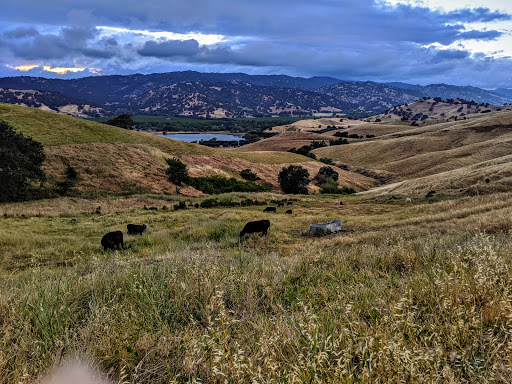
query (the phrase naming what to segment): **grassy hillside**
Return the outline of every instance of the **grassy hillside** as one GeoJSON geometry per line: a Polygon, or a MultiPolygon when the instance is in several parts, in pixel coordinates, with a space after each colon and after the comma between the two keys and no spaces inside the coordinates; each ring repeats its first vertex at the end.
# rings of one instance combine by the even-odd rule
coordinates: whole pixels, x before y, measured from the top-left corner
{"type": "MultiPolygon", "coordinates": [[[[226,378],[235,383],[268,382],[322,383],[345,382],[511,382],[512,374],[508,367],[512,350],[510,288],[512,281],[511,242],[512,193],[408,203],[384,197],[360,196],[344,198],[344,206],[336,205],[337,198],[325,196],[297,196],[292,215],[262,213],[262,207],[193,209],[178,212],[143,210],[141,205],[169,204],[152,198],[98,199],[94,204],[102,207],[102,214],[95,214],[91,201],[66,199],[1,205],[3,227],[0,238],[0,383],[34,382],[60,366],[70,366],[77,357],[86,370],[99,369],[115,383],[220,382],[226,378]],[[148,223],[151,229],[141,236],[125,236],[125,250],[102,253],[100,237],[109,230],[126,230],[126,223],[148,223]],[[239,243],[238,234],[246,221],[268,217],[272,223],[267,237],[253,236],[239,243]],[[307,235],[308,224],[342,218],[345,231],[320,238],[307,235]]],[[[237,195],[229,197],[271,199],[273,195],[237,195]]]]}
{"type": "MultiPolygon", "coordinates": [[[[5,120],[20,132],[43,143],[48,158],[43,167],[49,178],[50,185],[63,178],[65,168],[70,164],[80,172],[80,178],[74,193],[85,194],[108,193],[113,194],[150,193],[171,193],[175,189],[165,178],[165,159],[171,156],[177,156],[183,159],[191,170],[191,176],[202,176],[216,174],[239,177],[239,173],[244,167],[260,173],[263,181],[271,183],[277,188],[277,174],[282,167],[292,163],[305,165],[314,176],[322,164],[302,156],[285,152],[274,152],[270,153],[252,152],[241,153],[216,149],[169,139],[146,133],[137,132],[35,109],[0,103],[0,119],[5,120]]],[[[373,185],[372,181],[363,176],[346,172],[345,185],[361,190],[368,189],[373,185]]],[[[197,194],[193,189],[187,188],[182,193],[197,194]]]]}
{"type": "MultiPolygon", "coordinates": [[[[348,165],[357,166],[372,170],[382,170],[392,173],[396,181],[434,175],[442,179],[440,173],[445,172],[459,173],[459,178],[462,183],[446,184],[443,189],[456,189],[468,187],[467,183],[462,182],[469,167],[474,166],[478,168],[480,177],[484,179],[488,177],[495,180],[505,176],[498,172],[499,177],[489,168],[477,166],[478,164],[501,158],[506,162],[511,160],[506,156],[512,153],[512,111],[503,111],[476,116],[463,121],[438,123],[419,127],[411,127],[395,132],[381,135],[373,139],[341,146],[320,148],[313,151],[317,157],[328,157],[348,165]]],[[[361,131],[363,127],[353,129],[361,131]]]]}

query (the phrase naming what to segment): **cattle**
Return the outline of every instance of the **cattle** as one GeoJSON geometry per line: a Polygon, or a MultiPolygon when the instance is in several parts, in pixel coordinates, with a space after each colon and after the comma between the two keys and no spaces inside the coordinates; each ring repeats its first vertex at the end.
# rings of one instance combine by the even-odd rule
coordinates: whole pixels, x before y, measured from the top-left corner
{"type": "Polygon", "coordinates": [[[248,222],[240,233],[239,237],[241,238],[246,234],[260,232],[262,232],[262,235],[266,235],[269,227],[270,227],[270,221],[268,220],[257,220],[259,221],[254,221],[248,222]]]}
{"type": "Polygon", "coordinates": [[[289,206],[293,205],[293,201],[288,201],[287,204],[287,206],[289,206]]]}
{"type": "Polygon", "coordinates": [[[486,178],[485,181],[485,183],[490,183],[490,179],[488,178],[486,178]]]}
{"type": "Polygon", "coordinates": [[[127,232],[129,235],[133,235],[137,234],[142,235],[142,234],[149,226],[145,224],[141,225],[132,224],[128,224],[127,227],[127,232]]]}
{"type": "Polygon", "coordinates": [[[280,202],[280,204],[279,202],[277,206],[280,207],[284,207],[284,203],[282,202],[280,202]]]}
{"type": "Polygon", "coordinates": [[[101,241],[101,244],[104,248],[104,252],[108,249],[114,250],[116,247],[120,249],[124,246],[123,239],[123,233],[120,231],[113,231],[115,232],[110,232],[103,236],[103,237],[101,241]]]}
{"type": "Polygon", "coordinates": [[[436,192],[435,190],[433,190],[429,191],[426,195],[426,198],[430,198],[433,197],[436,192]]]}
{"type": "Polygon", "coordinates": [[[275,213],[277,212],[276,207],[267,207],[262,211],[265,212],[271,212],[275,213]]]}
{"type": "Polygon", "coordinates": [[[342,201],[339,201],[339,204],[340,206],[344,204],[343,203],[342,201]]]}
{"type": "Polygon", "coordinates": [[[288,210],[284,213],[288,214],[292,214],[292,210],[288,210]]]}

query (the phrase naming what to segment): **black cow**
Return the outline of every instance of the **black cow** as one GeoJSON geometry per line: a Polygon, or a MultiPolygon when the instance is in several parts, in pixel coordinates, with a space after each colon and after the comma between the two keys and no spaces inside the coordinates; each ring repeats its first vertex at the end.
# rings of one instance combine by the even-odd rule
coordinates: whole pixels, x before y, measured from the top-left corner
{"type": "Polygon", "coordinates": [[[343,205],[343,202],[341,201],[339,201],[339,205],[343,205]]]}
{"type": "Polygon", "coordinates": [[[288,214],[292,214],[292,210],[288,210],[284,213],[288,214]]]}
{"type": "Polygon", "coordinates": [[[267,207],[262,211],[265,212],[271,212],[275,213],[277,212],[276,207],[267,207]]]}
{"type": "Polygon", "coordinates": [[[287,206],[289,206],[293,205],[293,201],[288,201],[287,204],[287,206]]]}
{"type": "Polygon", "coordinates": [[[135,235],[136,234],[142,235],[142,234],[149,226],[145,224],[141,225],[132,224],[128,224],[127,227],[127,233],[135,235]]]}
{"type": "Polygon", "coordinates": [[[261,220],[257,221],[252,221],[247,223],[244,227],[239,236],[240,238],[244,236],[246,234],[251,233],[262,232],[262,235],[266,235],[269,227],[270,227],[270,221],[268,220],[261,220]]]}
{"type": "Polygon", "coordinates": [[[120,249],[124,246],[123,239],[123,233],[120,231],[113,231],[115,232],[110,232],[103,236],[103,237],[101,241],[101,244],[104,248],[104,252],[108,249],[114,250],[116,247],[120,249]]]}
{"type": "Polygon", "coordinates": [[[279,202],[277,206],[280,207],[284,207],[284,202],[280,202],[280,204],[279,202]]]}

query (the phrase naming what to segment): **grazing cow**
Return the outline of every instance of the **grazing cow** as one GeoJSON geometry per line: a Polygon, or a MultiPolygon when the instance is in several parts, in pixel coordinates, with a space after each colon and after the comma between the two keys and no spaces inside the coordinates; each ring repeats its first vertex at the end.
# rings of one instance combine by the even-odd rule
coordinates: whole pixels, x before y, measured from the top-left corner
{"type": "Polygon", "coordinates": [[[411,198],[406,198],[405,201],[407,203],[411,203],[412,202],[411,198]]]}
{"type": "Polygon", "coordinates": [[[292,210],[288,210],[284,213],[288,214],[292,214],[292,210]]]}
{"type": "Polygon", "coordinates": [[[287,206],[289,206],[293,205],[293,201],[288,201],[287,204],[287,206]]]}
{"type": "Polygon", "coordinates": [[[104,248],[104,252],[108,249],[114,250],[116,247],[120,249],[124,246],[123,239],[123,233],[120,231],[113,231],[115,232],[110,232],[103,236],[103,237],[101,241],[101,244],[104,248]]]}
{"type": "Polygon", "coordinates": [[[343,203],[342,201],[339,201],[339,204],[340,206],[344,204],[343,203]]]}
{"type": "Polygon", "coordinates": [[[145,224],[141,225],[132,224],[128,224],[127,227],[127,232],[129,235],[133,235],[137,234],[142,235],[142,234],[149,226],[145,224]]]}
{"type": "Polygon", "coordinates": [[[277,212],[276,207],[267,207],[262,211],[265,212],[271,212],[275,213],[277,212]]]}
{"type": "Polygon", "coordinates": [[[240,233],[239,237],[241,238],[246,234],[260,232],[262,232],[262,235],[266,235],[269,227],[270,227],[270,221],[268,220],[260,220],[258,221],[254,221],[248,222],[240,233]]]}
{"type": "Polygon", "coordinates": [[[436,192],[435,190],[433,190],[429,191],[426,195],[426,198],[430,198],[433,197],[436,192]]]}
{"type": "Polygon", "coordinates": [[[277,206],[280,207],[284,207],[284,203],[282,202],[280,202],[280,204],[279,202],[277,206]]]}
{"type": "Polygon", "coordinates": [[[488,178],[486,178],[485,181],[485,183],[490,183],[490,179],[488,178]]]}

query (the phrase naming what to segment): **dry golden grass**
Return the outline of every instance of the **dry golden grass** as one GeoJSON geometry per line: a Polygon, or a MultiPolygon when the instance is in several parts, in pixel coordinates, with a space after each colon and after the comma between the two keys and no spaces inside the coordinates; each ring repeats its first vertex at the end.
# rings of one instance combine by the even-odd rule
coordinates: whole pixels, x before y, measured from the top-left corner
{"type": "MultiPolygon", "coordinates": [[[[54,375],[60,375],[78,355],[78,372],[118,383],[218,382],[239,383],[429,382],[442,383],[508,383],[512,378],[510,355],[512,351],[510,288],[512,281],[512,222],[512,193],[407,203],[384,196],[345,197],[343,206],[335,205],[335,196],[297,196],[293,215],[261,213],[261,207],[202,209],[168,212],[136,209],[143,201],[112,202],[104,214],[82,214],[87,201],[62,199],[44,216],[37,216],[37,206],[43,209],[54,202],[33,202],[19,205],[26,215],[0,219],[4,229],[0,234],[0,383],[33,382],[64,362],[54,375]],[[126,237],[127,250],[103,253],[98,242],[107,230],[123,229],[128,222],[148,223],[151,229],[142,236],[126,237]],[[268,237],[253,236],[239,244],[237,234],[246,221],[261,217],[268,217],[272,223],[268,237]],[[341,217],[348,232],[313,238],[305,234],[310,223],[328,220],[341,217]]],[[[91,203],[104,205],[103,199],[91,203]]]]}
{"type": "MultiPolygon", "coordinates": [[[[328,157],[347,164],[371,169],[388,171],[395,175],[395,180],[412,179],[431,175],[440,179],[437,183],[439,189],[458,189],[470,186],[462,180],[470,165],[480,170],[469,174],[469,179],[475,180],[480,177],[497,179],[497,176],[508,178],[507,173],[493,168],[485,170],[486,166],[477,166],[495,159],[504,158],[512,152],[512,112],[498,112],[462,121],[436,124],[413,128],[402,132],[389,134],[367,141],[346,145],[322,148],[313,150],[317,157],[328,157]],[[450,178],[454,183],[443,186],[441,173],[452,171],[450,178]],[[454,180],[453,175],[458,175],[454,180]]],[[[433,178],[427,179],[422,178],[416,184],[423,182],[432,182],[433,178]]],[[[420,191],[430,187],[424,185],[420,191]]],[[[507,168],[506,161],[502,167],[507,168]]]]}

